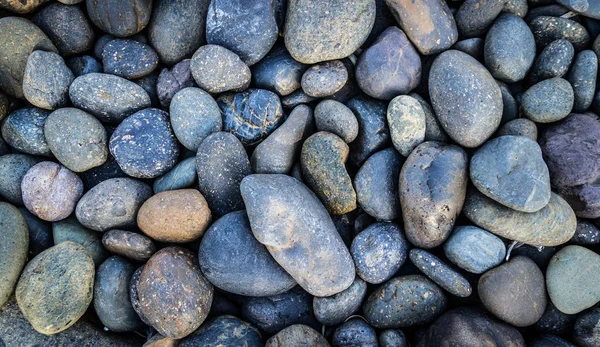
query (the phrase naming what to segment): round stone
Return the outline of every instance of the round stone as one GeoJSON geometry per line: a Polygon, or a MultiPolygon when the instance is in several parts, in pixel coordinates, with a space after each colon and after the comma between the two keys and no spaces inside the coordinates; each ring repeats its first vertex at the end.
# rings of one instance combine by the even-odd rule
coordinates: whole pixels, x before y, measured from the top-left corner
{"type": "Polygon", "coordinates": [[[480,228],[472,226],[460,226],[455,228],[453,233],[444,244],[444,253],[448,259],[461,268],[472,273],[480,274],[502,263],[506,254],[506,248],[503,241],[496,236],[480,228]]]}
{"type": "Polygon", "coordinates": [[[315,124],[318,131],[326,131],[339,136],[347,143],[351,143],[358,136],[359,126],[356,117],[350,109],[342,103],[335,100],[328,99],[320,102],[315,108],[314,112],[315,124]]]}
{"type": "Polygon", "coordinates": [[[505,4],[505,0],[493,0],[482,3],[478,0],[466,0],[459,8],[455,15],[456,25],[460,36],[466,38],[482,36],[491,25],[503,9],[505,4]]]}
{"type": "Polygon", "coordinates": [[[227,91],[242,91],[250,86],[251,72],[248,66],[242,61],[238,55],[226,48],[216,45],[210,44],[201,47],[195,52],[191,60],[190,68],[193,77],[199,87],[210,93],[221,93],[227,91]]]}
{"type": "Polygon", "coordinates": [[[507,122],[500,128],[496,134],[498,136],[512,135],[515,136],[524,136],[529,138],[532,140],[537,142],[538,132],[536,124],[532,121],[528,119],[524,118],[518,118],[507,122]]]}
{"type": "Polygon", "coordinates": [[[316,318],[321,324],[332,326],[342,323],[350,316],[358,311],[366,295],[367,289],[367,283],[357,276],[351,286],[345,290],[332,296],[324,297],[314,297],[313,302],[313,310],[316,318]]]}
{"type": "Polygon", "coordinates": [[[590,35],[584,26],[573,20],[566,18],[550,16],[539,16],[528,22],[535,39],[538,48],[542,48],[549,44],[549,43],[558,39],[565,39],[572,43],[576,51],[584,49],[590,42],[590,35]]]}
{"type": "Polygon", "coordinates": [[[125,37],[133,35],[143,30],[149,22],[152,10],[152,0],[111,0],[100,2],[93,0],[86,0],[86,5],[87,13],[94,24],[104,32],[120,37],[125,37]]]}
{"type": "Polygon", "coordinates": [[[234,346],[257,347],[263,347],[263,341],[260,332],[250,324],[230,315],[222,315],[206,323],[198,330],[191,335],[183,339],[178,345],[178,347],[211,346],[234,346]]]}
{"type": "Polygon", "coordinates": [[[270,52],[262,59],[252,67],[252,82],[254,86],[275,92],[281,96],[286,96],[297,90],[301,87],[301,78],[308,66],[293,59],[283,44],[276,44],[270,52]]]}
{"type": "Polygon", "coordinates": [[[302,90],[308,95],[314,97],[323,97],[330,96],[341,90],[348,80],[348,72],[342,62],[338,60],[312,65],[303,75],[301,81],[302,90]]]}
{"type": "Polygon", "coordinates": [[[531,82],[536,83],[546,79],[557,77],[563,77],[568,71],[574,57],[575,51],[573,45],[568,41],[564,39],[559,39],[549,43],[538,56],[533,66],[530,76],[531,82]]]}
{"type": "Polygon", "coordinates": [[[25,265],[27,259],[30,240],[26,220],[17,208],[6,202],[0,202],[0,227],[2,231],[0,235],[0,274],[0,307],[4,306],[12,295],[22,270],[25,265]]]}
{"type": "Polygon", "coordinates": [[[44,123],[51,112],[30,106],[16,110],[10,114],[3,122],[1,126],[2,137],[8,145],[21,152],[33,155],[51,156],[52,154],[44,136],[44,123]]]}
{"type": "Polygon", "coordinates": [[[472,289],[468,280],[439,259],[439,258],[428,252],[417,248],[412,248],[409,255],[411,261],[420,271],[445,290],[454,295],[460,297],[467,297],[471,295],[472,289]]]}
{"type": "Polygon", "coordinates": [[[102,55],[102,61],[105,73],[116,75],[129,79],[134,79],[143,77],[151,73],[158,66],[158,55],[151,46],[131,39],[115,39],[108,42],[104,47],[102,55]]]}
{"type": "Polygon", "coordinates": [[[0,157],[0,196],[10,203],[18,206],[22,206],[23,202],[21,188],[22,179],[30,168],[34,166],[38,161],[37,159],[31,156],[23,154],[7,154],[0,157]]]}
{"type": "Polygon", "coordinates": [[[353,318],[348,320],[337,327],[332,336],[332,342],[334,346],[344,347],[359,346],[378,346],[378,339],[374,328],[370,326],[367,322],[360,318],[353,318]]]}
{"type": "Polygon", "coordinates": [[[113,229],[103,234],[102,243],[105,249],[112,253],[137,261],[142,262],[147,260],[155,253],[156,248],[151,239],[141,234],[123,230],[113,229]]]}
{"type": "Polygon", "coordinates": [[[161,106],[168,109],[174,96],[182,89],[195,86],[195,82],[191,73],[190,65],[191,59],[185,59],[174,65],[171,69],[163,68],[158,77],[156,86],[158,98],[161,106]]]}
{"type": "Polygon", "coordinates": [[[56,53],[36,50],[31,53],[27,60],[25,71],[23,78],[23,93],[26,100],[34,106],[51,110],[66,106],[68,102],[68,95],[69,87],[75,77],[72,72],[67,66],[61,56],[56,53]]]}
{"type": "Polygon", "coordinates": [[[543,123],[555,122],[568,116],[573,108],[574,100],[574,94],[572,86],[568,81],[561,78],[550,78],[542,81],[532,86],[523,94],[521,107],[525,116],[534,122],[543,123]]]}
{"type": "Polygon", "coordinates": [[[52,223],[52,236],[55,245],[68,241],[74,242],[84,246],[92,258],[96,266],[99,266],[108,256],[107,251],[103,248],[100,234],[81,225],[76,219],[71,217],[61,221],[52,223]]]}
{"type": "Polygon", "coordinates": [[[308,326],[301,324],[296,324],[287,327],[278,332],[278,333],[267,340],[265,347],[283,347],[293,345],[300,345],[304,344],[308,346],[317,347],[329,347],[330,345],[325,337],[324,337],[315,330],[308,326]]]}
{"type": "Polygon", "coordinates": [[[390,130],[391,139],[394,146],[403,157],[408,157],[415,147],[425,141],[426,125],[426,119],[425,114],[421,105],[416,99],[406,95],[400,95],[391,100],[388,106],[387,113],[387,118],[390,130]]]}

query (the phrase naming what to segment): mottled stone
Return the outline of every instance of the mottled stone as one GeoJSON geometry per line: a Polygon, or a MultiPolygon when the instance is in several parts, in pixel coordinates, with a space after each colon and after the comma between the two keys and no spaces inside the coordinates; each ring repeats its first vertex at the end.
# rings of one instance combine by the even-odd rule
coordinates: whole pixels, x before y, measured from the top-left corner
{"type": "Polygon", "coordinates": [[[308,66],[293,59],[283,44],[276,44],[268,54],[251,68],[253,85],[257,87],[273,91],[282,96],[288,95],[297,90],[301,87],[301,78],[308,66]]]}
{"type": "Polygon", "coordinates": [[[68,101],[68,96],[69,86],[75,77],[62,58],[56,53],[35,50],[28,58],[23,79],[23,93],[26,100],[33,105],[45,109],[51,110],[65,106],[68,101]]]}
{"type": "Polygon", "coordinates": [[[580,314],[576,321],[572,332],[574,341],[583,347],[592,347],[597,346],[600,342],[600,308],[596,308],[580,314]]]}
{"type": "Polygon", "coordinates": [[[568,80],[572,86],[574,93],[574,97],[573,112],[584,112],[591,106],[596,88],[596,84],[598,71],[598,56],[591,50],[585,50],[577,54],[568,76],[568,80]]]}
{"type": "Polygon", "coordinates": [[[158,77],[156,86],[158,98],[162,107],[167,108],[169,107],[174,96],[182,89],[195,86],[195,82],[191,73],[190,65],[191,59],[185,59],[176,64],[170,69],[164,68],[160,73],[158,77]]]}
{"type": "Polygon", "coordinates": [[[38,27],[44,31],[56,46],[63,57],[81,54],[93,48],[95,36],[93,26],[87,18],[83,9],[79,6],[74,6],[57,3],[51,3],[35,14],[32,20],[38,27]]]}
{"type": "Polygon", "coordinates": [[[409,343],[406,338],[405,334],[400,330],[393,329],[383,330],[379,336],[379,347],[409,347],[409,343]]]}
{"type": "Polygon", "coordinates": [[[104,72],[130,79],[136,79],[150,74],[158,65],[158,55],[151,46],[131,39],[115,39],[108,42],[104,47],[102,55],[102,61],[104,68],[104,72]]]}
{"type": "Polygon", "coordinates": [[[455,228],[452,234],[444,244],[444,253],[448,259],[461,268],[472,273],[480,274],[502,263],[506,254],[506,248],[503,241],[499,238],[483,229],[473,226],[460,226],[455,228]]]}
{"type": "Polygon", "coordinates": [[[532,68],[530,75],[530,79],[532,83],[536,83],[546,79],[557,77],[563,77],[568,71],[573,60],[575,52],[573,45],[568,41],[564,39],[559,39],[549,43],[541,52],[538,56],[532,68]]]}
{"type": "Polygon", "coordinates": [[[492,0],[488,1],[482,0],[466,0],[459,8],[455,15],[455,18],[458,32],[461,37],[468,38],[483,35],[492,24],[503,8],[506,0],[492,0]]]}
{"type": "Polygon", "coordinates": [[[331,346],[324,337],[311,327],[301,324],[295,324],[283,329],[267,340],[265,347],[283,347],[292,345],[297,346],[328,347],[331,346]]]}
{"type": "Polygon", "coordinates": [[[95,25],[103,31],[112,35],[119,37],[126,37],[137,33],[144,29],[149,22],[152,10],[152,0],[110,0],[106,1],[86,0],[86,4],[87,14],[95,25]]]}
{"type": "Polygon", "coordinates": [[[378,151],[387,147],[390,141],[390,135],[386,118],[386,110],[387,106],[384,102],[378,101],[361,96],[359,96],[349,101],[346,106],[349,107],[356,117],[359,125],[358,134],[355,140],[351,143],[350,148],[349,160],[351,165],[355,167],[360,167],[369,156],[378,151]]]}
{"type": "Polygon", "coordinates": [[[419,95],[413,92],[408,95],[418,101],[425,115],[426,130],[425,131],[425,141],[431,141],[448,142],[448,137],[444,131],[441,127],[433,110],[429,103],[419,95]]]}
{"type": "Polygon", "coordinates": [[[472,292],[471,286],[467,279],[443,262],[437,257],[430,253],[417,248],[412,248],[409,254],[411,262],[423,273],[442,288],[455,296],[464,297],[470,296],[472,292]]]}
{"type": "Polygon", "coordinates": [[[250,324],[243,321],[233,316],[228,315],[224,315],[215,318],[205,324],[198,330],[191,335],[183,339],[178,345],[178,347],[213,346],[234,346],[257,347],[263,347],[263,340],[258,330],[250,324]]]}
{"type": "Polygon", "coordinates": [[[315,297],[313,300],[313,309],[316,319],[322,324],[331,326],[339,324],[345,321],[346,319],[359,310],[367,292],[367,283],[357,276],[351,286],[345,290],[332,296],[324,297],[315,297]]]}
{"type": "Polygon", "coordinates": [[[367,322],[361,318],[353,318],[346,321],[336,328],[332,337],[332,344],[337,347],[350,347],[355,346],[374,347],[378,347],[378,339],[374,328],[370,326],[367,322]]]}
{"type": "Polygon", "coordinates": [[[20,14],[30,13],[49,0],[18,0],[20,1],[12,0],[2,0],[0,3],[0,9],[4,9],[20,14]]]}
{"type": "Polygon", "coordinates": [[[219,93],[227,91],[242,91],[250,86],[251,72],[249,68],[240,58],[237,54],[221,46],[210,44],[201,47],[195,52],[191,60],[190,66],[191,72],[195,81],[199,87],[211,93],[219,93]]]}
{"type": "Polygon", "coordinates": [[[87,55],[77,56],[69,58],[66,61],[67,66],[70,68],[76,78],[77,77],[90,73],[100,73],[103,71],[103,67],[99,61],[92,57],[87,55]]]}
{"type": "Polygon", "coordinates": [[[28,229],[25,219],[18,209],[10,204],[4,202],[0,202],[0,227],[2,231],[0,237],[0,307],[7,303],[13,292],[27,259],[29,245],[30,241],[28,229]]]}
{"type": "Polygon", "coordinates": [[[314,113],[316,127],[318,131],[326,131],[334,134],[342,138],[347,143],[351,143],[357,137],[359,130],[359,125],[355,115],[349,108],[339,101],[329,99],[321,101],[315,108],[314,113]]]}
{"type": "Polygon", "coordinates": [[[388,105],[387,114],[387,118],[390,130],[391,139],[394,146],[403,156],[408,157],[414,148],[425,141],[426,125],[426,119],[425,114],[421,105],[418,101],[410,96],[405,95],[401,95],[394,98],[388,105]]]}
{"type": "Polygon", "coordinates": [[[7,154],[0,157],[0,196],[12,204],[20,206],[23,205],[21,186],[22,179],[30,168],[34,166],[38,161],[37,159],[31,156],[23,154],[7,154]]]}
{"type": "Polygon", "coordinates": [[[573,44],[574,48],[578,51],[588,46],[590,39],[590,35],[584,26],[573,20],[561,17],[543,16],[538,16],[530,21],[529,25],[534,36],[538,48],[542,48],[554,41],[558,39],[563,39],[567,40],[573,44]]]}
{"type": "Polygon", "coordinates": [[[162,176],[159,177],[154,181],[153,188],[154,193],[159,193],[164,191],[188,188],[192,187],[197,180],[196,165],[196,161],[195,157],[190,157],[180,162],[168,172],[162,176]]]}
{"type": "Polygon", "coordinates": [[[24,108],[19,109],[11,113],[3,122],[1,128],[2,138],[13,148],[21,152],[33,155],[51,156],[52,154],[44,136],[44,123],[51,112],[34,107],[29,106],[24,108]]]}
{"type": "Polygon", "coordinates": [[[578,245],[583,246],[588,246],[595,245],[600,243],[600,229],[589,221],[582,219],[577,218],[577,225],[575,234],[569,243],[578,245]]]}
{"type": "Polygon", "coordinates": [[[546,123],[555,122],[568,116],[572,109],[574,104],[574,92],[572,86],[568,81],[561,78],[550,78],[542,81],[532,86],[523,94],[521,107],[525,116],[533,121],[540,123],[546,123]]]}
{"type": "Polygon", "coordinates": [[[157,249],[151,239],[141,234],[117,229],[113,229],[105,233],[102,238],[102,243],[105,249],[112,253],[140,262],[148,260],[157,249]]]}
{"type": "Polygon", "coordinates": [[[348,80],[348,72],[342,61],[337,60],[316,64],[314,65],[304,72],[301,81],[302,90],[308,95],[314,97],[325,97],[330,96],[342,89],[348,80]]]}
{"type": "Polygon", "coordinates": [[[500,128],[496,134],[498,136],[504,136],[508,135],[517,136],[522,136],[527,137],[534,141],[537,141],[538,133],[537,127],[535,123],[529,119],[523,118],[518,118],[507,122],[500,128]]]}

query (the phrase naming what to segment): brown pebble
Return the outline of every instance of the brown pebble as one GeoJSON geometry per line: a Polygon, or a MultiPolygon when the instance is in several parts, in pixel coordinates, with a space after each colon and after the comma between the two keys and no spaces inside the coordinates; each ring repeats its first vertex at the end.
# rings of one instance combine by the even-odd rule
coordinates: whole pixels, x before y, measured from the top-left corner
{"type": "Polygon", "coordinates": [[[114,229],[107,232],[103,235],[102,242],[106,249],[111,252],[137,261],[147,261],[157,249],[151,239],[143,235],[137,233],[121,230],[114,229]]]}

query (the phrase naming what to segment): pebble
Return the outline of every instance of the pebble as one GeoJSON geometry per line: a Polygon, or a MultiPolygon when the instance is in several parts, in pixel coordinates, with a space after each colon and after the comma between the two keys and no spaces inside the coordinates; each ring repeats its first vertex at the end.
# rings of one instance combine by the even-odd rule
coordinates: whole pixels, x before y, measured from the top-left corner
{"type": "Polygon", "coordinates": [[[301,88],[301,78],[308,66],[297,61],[292,57],[283,44],[276,44],[268,54],[251,68],[252,82],[254,86],[275,92],[281,96],[286,96],[301,88]]]}
{"type": "Polygon", "coordinates": [[[401,330],[390,329],[382,331],[379,337],[379,347],[409,347],[409,342],[408,344],[405,334],[401,330]]]}
{"type": "Polygon", "coordinates": [[[160,250],[149,259],[142,272],[137,286],[140,309],[147,320],[160,334],[175,339],[180,339],[194,332],[203,322],[206,318],[211,305],[214,291],[212,284],[204,277],[199,267],[196,255],[189,251],[178,247],[168,247],[160,250]]]}
{"type": "Polygon", "coordinates": [[[448,237],[462,208],[467,188],[468,179],[467,166],[467,155],[462,148],[452,145],[447,145],[436,142],[425,142],[417,147],[409,156],[403,166],[399,178],[400,203],[404,222],[404,229],[408,240],[415,246],[428,249],[441,245],[448,237]]]}
{"type": "Polygon", "coordinates": [[[199,88],[189,87],[181,90],[175,94],[171,101],[169,109],[170,115],[170,121],[173,131],[179,142],[192,151],[197,151],[200,144],[208,135],[216,132],[221,131],[223,124],[219,107],[213,97],[205,91],[199,88]]]}
{"type": "Polygon", "coordinates": [[[527,14],[529,5],[528,4],[527,0],[507,0],[504,6],[502,11],[505,12],[511,13],[518,16],[522,18],[527,14]]]}
{"type": "Polygon", "coordinates": [[[300,89],[282,98],[281,99],[281,104],[286,108],[291,109],[301,104],[309,104],[318,99],[319,98],[309,96],[300,89]]]}
{"type": "Polygon", "coordinates": [[[518,118],[507,122],[500,128],[496,134],[499,137],[508,135],[517,136],[521,136],[526,137],[536,142],[538,137],[538,132],[536,124],[532,121],[528,119],[524,118],[518,118]]]}
{"type": "Polygon", "coordinates": [[[568,41],[564,39],[559,39],[549,43],[541,52],[538,56],[534,64],[530,73],[530,79],[532,83],[537,83],[546,79],[565,76],[569,70],[575,54],[575,50],[572,44],[568,41]]]}
{"type": "Polygon", "coordinates": [[[598,71],[598,56],[591,50],[584,50],[577,54],[575,58],[567,79],[572,86],[574,93],[574,97],[573,112],[584,112],[591,106],[596,88],[596,84],[598,71]]]}
{"type": "Polygon", "coordinates": [[[174,190],[192,187],[196,182],[197,178],[196,165],[196,161],[195,157],[190,157],[180,162],[168,172],[162,176],[158,177],[154,182],[153,187],[154,194],[165,191],[174,190]]]}
{"type": "Polygon", "coordinates": [[[471,38],[462,40],[453,45],[453,49],[463,52],[469,55],[478,60],[482,60],[484,56],[484,50],[485,40],[481,38],[471,38]]]}
{"type": "Polygon", "coordinates": [[[582,219],[577,218],[577,225],[575,234],[569,243],[570,243],[582,246],[588,246],[595,245],[600,243],[600,229],[589,221],[582,219]]]}
{"type": "Polygon", "coordinates": [[[186,88],[195,86],[195,82],[192,75],[190,66],[191,60],[189,59],[185,59],[174,65],[171,69],[163,68],[158,77],[156,86],[158,98],[161,106],[165,108],[169,108],[173,98],[179,91],[186,88]]]}
{"type": "Polygon", "coordinates": [[[158,66],[158,56],[155,50],[149,45],[130,39],[115,39],[108,42],[104,47],[102,55],[102,61],[104,68],[104,72],[130,79],[134,79],[143,77],[151,73],[158,66]]]}
{"type": "Polygon", "coordinates": [[[100,121],[108,123],[120,123],[128,116],[138,111],[151,106],[151,101],[147,92],[140,86],[135,83],[118,76],[101,73],[89,73],[76,78],[70,86],[69,91],[70,98],[74,106],[92,114],[97,117],[100,121]]]}
{"type": "Polygon", "coordinates": [[[121,168],[127,175],[138,178],[154,178],[166,173],[176,165],[179,152],[179,146],[168,119],[168,113],[158,109],[151,108],[139,111],[122,121],[112,134],[109,144],[109,150],[121,168]]]}
{"type": "Polygon", "coordinates": [[[302,90],[308,95],[314,97],[325,97],[330,96],[341,90],[348,81],[348,72],[342,61],[337,60],[316,64],[314,65],[304,72],[301,81],[302,90]]]}
{"type": "Polygon", "coordinates": [[[469,272],[477,274],[481,274],[501,264],[505,257],[506,253],[506,248],[503,241],[499,238],[483,229],[473,226],[457,226],[444,244],[443,248],[445,256],[456,265],[469,272]]]}
{"type": "Polygon", "coordinates": [[[8,2],[9,1],[4,1],[0,4],[0,8],[4,9],[21,14],[29,13],[33,11],[43,4],[49,0],[22,0],[17,2],[12,1],[8,2]]]}
{"type": "MultiPolygon", "coordinates": [[[[496,80],[499,86],[502,94],[503,106],[503,110],[502,114],[501,125],[511,120],[519,118],[519,105],[513,96],[508,86],[503,82],[496,80]]],[[[518,96],[521,97],[521,95],[518,96]]]]}
{"type": "Polygon", "coordinates": [[[275,262],[265,247],[253,235],[245,211],[236,211],[228,214],[215,221],[206,232],[202,238],[199,249],[199,263],[203,273],[212,284],[225,291],[241,295],[256,297],[272,296],[286,292],[296,285],[295,281],[275,262]]]}
{"type": "Polygon", "coordinates": [[[84,55],[82,56],[76,56],[68,58],[66,61],[67,66],[70,68],[76,78],[77,77],[90,73],[100,73],[104,70],[100,62],[94,58],[88,55],[84,55]]]}
{"type": "Polygon", "coordinates": [[[426,125],[426,119],[425,114],[421,105],[417,100],[409,96],[401,95],[396,97],[389,103],[387,111],[387,118],[390,130],[391,139],[394,146],[403,157],[408,157],[414,148],[425,141],[426,125]]]}
{"type": "Polygon", "coordinates": [[[573,334],[573,340],[581,346],[586,347],[592,347],[597,346],[600,342],[600,334],[598,328],[600,325],[600,309],[596,308],[580,314],[575,323],[572,334],[573,334]]]}
{"type": "Polygon", "coordinates": [[[373,44],[361,54],[356,64],[356,79],[361,90],[371,97],[384,100],[390,100],[398,95],[407,94],[417,86],[421,79],[421,60],[417,52],[402,30],[395,27],[390,27],[383,32],[373,44]]]}
{"type": "Polygon", "coordinates": [[[456,23],[459,35],[464,38],[469,38],[483,35],[503,9],[505,2],[504,0],[492,0],[488,1],[474,0],[466,0],[459,8],[455,15],[456,23]]]}
{"type": "Polygon", "coordinates": [[[560,0],[556,0],[557,3],[566,7],[582,15],[587,17],[596,19],[600,19],[600,4],[590,0],[574,1],[560,0]]]}
{"type": "Polygon", "coordinates": [[[85,112],[75,108],[61,108],[51,113],[46,120],[44,127],[44,133],[46,141],[50,149],[59,162],[69,169],[75,172],[83,172],[95,167],[97,167],[105,163],[108,157],[107,134],[103,125],[94,117],[85,112]]]}
{"type": "Polygon", "coordinates": [[[136,217],[139,209],[143,202],[147,200],[152,194],[152,190],[147,184],[131,178],[111,178],[101,182],[89,190],[79,201],[76,208],[76,215],[79,222],[86,227],[96,231],[105,231],[116,228],[130,228],[136,226],[136,217]]]}
{"type": "Polygon", "coordinates": [[[340,137],[347,143],[353,142],[357,137],[359,130],[359,125],[357,119],[352,110],[342,103],[335,100],[328,99],[322,101],[317,104],[314,110],[315,125],[318,131],[324,131],[332,133],[340,137]]]}
{"type": "Polygon", "coordinates": [[[191,335],[183,339],[178,345],[180,347],[208,346],[233,346],[260,347],[264,346],[260,332],[250,324],[230,315],[223,315],[216,318],[205,324],[198,330],[191,335]]]}
{"type": "Polygon", "coordinates": [[[103,181],[112,178],[117,178],[128,177],[120,168],[113,156],[109,154],[107,160],[104,164],[81,173],[80,172],[80,176],[84,182],[84,186],[86,191],[92,188],[103,181]]]}
{"type": "Polygon", "coordinates": [[[34,107],[29,106],[17,110],[11,113],[6,117],[1,126],[1,135],[8,145],[19,151],[27,154],[45,156],[51,156],[52,154],[44,136],[44,123],[51,112],[34,107]]]}
{"type": "Polygon", "coordinates": [[[52,223],[52,236],[55,246],[63,242],[68,241],[74,242],[84,246],[92,258],[96,266],[98,266],[109,256],[103,246],[101,241],[102,235],[92,230],[86,228],[79,223],[76,219],[71,217],[61,221],[52,223]]]}
{"type": "Polygon", "coordinates": [[[368,158],[356,174],[354,180],[354,185],[356,192],[358,205],[368,214],[379,220],[389,221],[397,218],[401,215],[398,181],[400,170],[404,161],[403,159],[394,148],[388,148],[374,154],[368,158]]]}
{"type": "Polygon", "coordinates": [[[349,161],[352,166],[356,167],[360,167],[369,156],[378,151],[387,147],[390,142],[390,135],[386,117],[386,113],[387,105],[383,102],[361,96],[359,96],[350,100],[346,105],[354,114],[358,122],[358,134],[355,140],[351,143],[350,148],[349,161]]]}
{"type": "Polygon", "coordinates": [[[301,324],[294,324],[282,330],[267,340],[265,347],[283,347],[292,345],[297,346],[328,347],[331,346],[324,337],[311,327],[301,324]]]}
{"type": "Polygon", "coordinates": [[[242,61],[238,55],[224,47],[212,44],[201,46],[195,53],[191,60],[190,67],[193,78],[199,87],[210,93],[221,93],[227,91],[241,91],[247,89],[250,84],[251,78],[251,71],[247,65],[242,61]]]}
{"type": "Polygon", "coordinates": [[[439,259],[439,258],[428,252],[417,248],[412,248],[409,254],[411,262],[424,274],[442,288],[452,294],[459,297],[467,297],[471,295],[472,289],[468,280],[439,259]]]}
{"type": "Polygon", "coordinates": [[[523,327],[532,325],[540,319],[545,309],[547,300],[543,274],[533,261],[523,256],[518,256],[513,258],[508,262],[484,273],[480,278],[478,284],[478,290],[481,301],[487,310],[500,319],[517,327],[523,327]]]}
{"type": "Polygon", "coordinates": [[[94,263],[84,246],[71,242],[63,242],[41,253],[29,262],[23,271],[16,288],[16,297],[20,310],[35,330],[43,334],[52,335],[67,329],[78,321],[83,315],[92,301],[94,281],[94,263]],[[69,304],[65,305],[65,298],[69,298],[69,304]]]}
{"type": "Polygon", "coordinates": [[[442,290],[432,282],[426,278],[420,275],[409,275],[394,278],[380,286],[369,296],[363,305],[364,316],[373,327],[382,329],[387,328],[397,328],[410,327],[425,324],[431,322],[444,312],[446,305],[446,298],[442,290]]]}
{"type": "Polygon", "coordinates": [[[560,311],[553,305],[551,300],[548,300],[544,313],[540,319],[533,326],[536,330],[544,333],[560,335],[566,335],[571,333],[573,329],[573,326],[577,317],[576,315],[568,315],[560,311]]]}
{"type": "Polygon", "coordinates": [[[521,106],[524,115],[532,121],[540,123],[549,123],[558,121],[568,116],[573,109],[574,101],[574,91],[571,85],[567,80],[560,78],[550,78],[542,81],[532,86],[523,94],[521,106]]]}
{"type": "Polygon", "coordinates": [[[572,43],[576,51],[579,51],[585,48],[590,42],[590,35],[584,26],[573,20],[567,18],[547,16],[538,16],[528,23],[535,38],[538,48],[543,48],[553,41],[560,39],[565,39],[572,43]]]}
{"type": "Polygon", "coordinates": [[[0,196],[7,201],[14,205],[22,206],[23,202],[21,188],[21,183],[28,170],[35,165],[38,161],[36,158],[25,154],[7,154],[0,157],[0,196]]]}
{"type": "MultiPolygon", "coordinates": [[[[465,53],[454,50],[449,50],[439,55],[433,63],[429,76],[429,91],[433,108],[443,128],[450,137],[459,144],[469,148],[478,147],[492,135],[499,125],[502,117],[502,94],[498,85],[489,72],[476,60],[465,53]]],[[[501,1],[493,0],[486,7],[501,1]]],[[[473,1],[468,0],[463,6],[473,1]]]]}
{"type": "Polygon", "coordinates": [[[23,216],[15,206],[5,202],[0,202],[0,227],[2,230],[0,237],[1,244],[3,245],[0,249],[0,307],[4,306],[9,300],[12,295],[22,270],[26,263],[30,241],[27,222],[23,216]]]}
{"type": "Polygon", "coordinates": [[[425,115],[426,130],[425,131],[425,141],[429,141],[448,142],[448,137],[444,131],[441,127],[433,110],[429,103],[419,95],[413,92],[408,95],[418,101],[425,115]]]}
{"type": "Polygon", "coordinates": [[[102,243],[105,249],[112,253],[137,261],[142,262],[148,260],[157,249],[151,239],[141,234],[123,230],[113,229],[103,234],[102,243]]]}
{"type": "Polygon", "coordinates": [[[212,213],[215,217],[219,217],[231,212],[244,209],[244,205],[240,191],[240,183],[245,176],[250,175],[252,171],[248,157],[241,143],[234,135],[223,132],[218,132],[210,135],[200,144],[196,158],[196,169],[198,176],[198,182],[199,190],[206,199],[212,213]]]}
{"type": "Polygon", "coordinates": [[[51,223],[42,220],[31,213],[24,207],[19,207],[18,209],[25,219],[29,232],[29,255],[34,256],[49,248],[54,245],[51,227],[51,223]]]}
{"type": "Polygon", "coordinates": [[[377,284],[382,283],[389,279],[399,270],[406,260],[409,246],[403,235],[402,229],[397,225],[393,223],[380,222],[371,225],[356,235],[351,244],[350,251],[355,264],[357,275],[368,283],[377,284]]]}
{"type": "Polygon", "coordinates": [[[152,0],[112,0],[101,2],[94,0],[86,0],[86,7],[88,16],[94,24],[96,26],[106,33],[119,37],[125,37],[133,35],[143,30],[150,20],[152,9],[152,0]]]}
{"type": "Polygon", "coordinates": [[[353,318],[339,325],[334,332],[332,338],[332,345],[338,347],[351,347],[355,346],[374,347],[378,347],[378,338],[374,328],[370,326],[367,322],[360,318],[353,318]]]}
{"type": "Polygon", "coordinates": [[[338,233],[325,208],[313,193],[300,182],[288,176],[275,174],[256,174],[245,177],[241,184],[241,191],[245,204],[253,233],[259,242],[265,245],[275,260],[297,281],[300,286],[315,296],[328,296],[336,294],[348,288],[353,282],[355,275],[354,265],[351,256],[338,233]]]}
{"type": "Polygon", "coordinates": [[[333,326],[341,323],[359,310],[367,292],[367,283],[357,276],[350,287],[343,291],[334,295],[326,297],[314,297],[313,302],[313,308],[314,314],[317,320],[324,325],[333,326]]]}

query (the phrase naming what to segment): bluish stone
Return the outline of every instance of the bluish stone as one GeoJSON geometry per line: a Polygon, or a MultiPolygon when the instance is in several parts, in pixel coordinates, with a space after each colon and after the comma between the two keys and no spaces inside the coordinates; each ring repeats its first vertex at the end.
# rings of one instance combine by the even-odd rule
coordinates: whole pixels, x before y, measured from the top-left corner
{"type": "Polygon", "coordinates": [[[471,295],[472,289],[468,280],[432,254],[423,250],[414,247],[410,252],[409,256],[412,263],[423,273],[442,288],[454,295],[461,297],[467,297],[471,295]]]}
{"type": "Polygon", "coordinates": [[[155,194],[161,192],[169,190],[176,190],[193,186],[197,178],[195,157],[190,157],[180,162],[164,175],[159,177],[154,181],[153,190],[155,194]]]}
{"type": "Polygon", "coordinates": [[[51,112],[31,106],[19,109],[9,114],[7,118],[3,121],[1,128],[2,138],[13,148],[21,152],[34,155],[52,156],[50,149],[44,137],[44,123],[51,112]]]}
{"type": "Polygon", "coordinates": [[[361,96],[359,96],[349,101],[346,105],[350,108],[358,120],[359,128],[357,137],[350,145],[349,161],[351,165],[357,168],[361,166],[368,157],[379,150],[384,149],[390,142],[390,135],[386,117],[387,106],[384,102],[361,96]]]}
{"type": "Polygon", "coordinates": [[[506,254],[506,248],[503,241],[496,236],[482,229],[472,226],[458,226],[454,231],[444,245],[444,253],[448,259],[461,268],[472,273],[480,274],[500,264],[503,260],[506,254]]]}
{"type": "Polygon", "coordinates": [[[263,340],[258,330],[252,325],[241,320],[236,317],[227,315],[223,315],[203,324],[199,330],[181,340],[178,346],[183,347],[210,346],[233,346],[256,347],[264,347],[263,340]]]}
{"type": "Polygon", "coordinates": [[[276,44],[268,54],[251,68],[253,85],[258,88],[263,88],[275,92],[281,96],[286,96],[297,90],[301,87],[301,79],[304,71],[309,67],[293,59],[283,44],[276,44]]]}
{"type": "Polygon", "coordinates": [[[315,297],[313,300],[313,309],[315,316],[320,323],[331,326],[339,324],[346,320],[346,319],[359,310],[367,292],[367,283],[357,276],[351,286],[345,290],[332,296],[324,297],[315,297]]]}
{"type": "Polygon", "coordinates": [[[378,339],[374,328],[371,326],[361,318],[352,318],[337,327],[332,336],[332,344],[337,347],[351,347],[355,346],[368,347],[378,347],[378,339]]]}
{"type": "Polygon", "coordinates": [[[92,57],[87,55],[79,56],[72,57],[66,60],[66,65],[70,68],[76,78],[77,77],[90,73],[99,73],[103,71],[103,67],[99,61],[92,57]]]}

